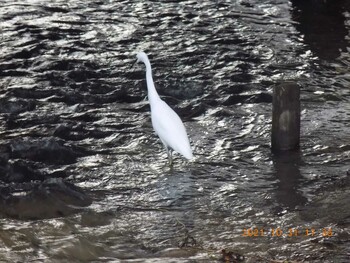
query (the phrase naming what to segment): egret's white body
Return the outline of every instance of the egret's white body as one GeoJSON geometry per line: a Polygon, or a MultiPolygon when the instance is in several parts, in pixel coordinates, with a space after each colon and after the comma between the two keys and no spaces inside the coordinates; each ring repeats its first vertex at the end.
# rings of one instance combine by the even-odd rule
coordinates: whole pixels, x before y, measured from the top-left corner
{"type": "Polygon", "coordinates": [[[192,159],[193,156],[186,130],[183,123],[180,118],[173,109],[170,108],[159,96],[155,88],[152,75],[152,71],[150,62],[147,56],[144,52],[139,52],[137,55],[137,62],[143,62],[146,67],[146,77],[148,93],[148,99],[150,104],[151,110],[151,115],[152,125],[156,133],[166,148],[170,163],[172,163],[172,150],[176,151],[188,159],[192,159]]]}

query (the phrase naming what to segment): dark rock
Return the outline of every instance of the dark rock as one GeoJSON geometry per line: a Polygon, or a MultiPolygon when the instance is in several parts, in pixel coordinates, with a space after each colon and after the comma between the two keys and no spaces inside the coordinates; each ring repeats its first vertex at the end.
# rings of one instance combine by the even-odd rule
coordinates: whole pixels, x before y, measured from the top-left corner
{"type": "Polygon", "coordinates": [[[27,139],[22,139],[13,141],[10,145],[11,151],[10,158],[15,158],[26,159],[37,162],[41,162],[49,164],[70,164],[76,162],[77,158],[87,154],[81,149],[77,147],[69,146],[64,145],[64,142],[57,140],[53,138],[43,138],[45,139],[35,140],[30,141],[27,139]]]}
{"type": "Polygon", "coordinates": [[[92,199],[80,188],[59,178],[50,178],[38,184],[34,184],[13,190],[6,187],[0,188],[0,213],[11,218],[26,219],[41,219],[65,216],[81,211],[83,207],[89,206],[92,202],[92,199]]]}
{"type": "Polygon", "coordinates": [[[196,117],[200,116],[200,115],[204,114],[207,109],[204,104],[203,104],[198,103],[193,105],[189,104],[182,108],[174,107],[175,111],[183,118],[186,120],[196,117]]]}
{"type": "Polygon", "coordinates": [[[64,170],[57,169],[49,172],[42,169],[45,164],[39,164],[35,162],[29,160],[17,159],[9,159],[10,155],[7,153],[11,150],[6,150],[6,146],[2,145],[0,147],[0,182],[5,183],[13,183],[17,184],[30,182],[35,181],[42,181],[49,178],[64,178],[68,176],[64,170]]]}
{"type": "Polygon", "coordinates": [[[29,182],[35,180],[39,180],[41,181],[45,179],[46,175],[33,168],[31,164],[26,161],[22,160],[17,160],[9,162],[5,165],[0,167],[0,172],[2,176],[0,176],[0,180],[4,182],[10,183],[16,183],[29,182]]]}
{"type": "Polygon", "coordinates": [[[32,111],[34,108],[35,110],[35,104],[33,101],[29,100],[23,100],[19,99],[13,100],[4,99],[0,99],[0,113],[5,113],[16,114],[27,111],[32,111]]]}

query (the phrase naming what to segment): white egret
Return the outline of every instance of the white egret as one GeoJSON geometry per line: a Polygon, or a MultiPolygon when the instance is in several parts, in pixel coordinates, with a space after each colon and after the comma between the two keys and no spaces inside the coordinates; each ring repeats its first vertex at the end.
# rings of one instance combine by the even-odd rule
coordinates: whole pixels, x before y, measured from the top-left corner
{"type": "Polygon", "coordinates": [[[173,150],[179,153],[189,160],[193,158],[193,156],[186,130],[183,123],[180,118],[172,108],[165,102],[160,98],[155,88],[152,75],[152,70],[150,62],[147,55],[143,52],[139,52],[137,55],[137,59],[136,63],[143,62],[146,67],[146,76],[148,95],[148,99],[150,104],[151,110],[151,115],[152,125],[156,133],[159,137],[166,149],[169,160],[170,166],[172,163],[172,152],[173,150]]]}

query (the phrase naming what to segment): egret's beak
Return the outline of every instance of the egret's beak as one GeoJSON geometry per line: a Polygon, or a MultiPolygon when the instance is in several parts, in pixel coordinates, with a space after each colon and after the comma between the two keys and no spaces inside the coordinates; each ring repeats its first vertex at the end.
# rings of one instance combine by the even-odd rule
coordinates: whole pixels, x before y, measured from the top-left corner
{"type": "Polygon", "coordinates": [[[131,65],[130,69],[134,67],[134,65],[139,61],[137,60],[131,65]]]}

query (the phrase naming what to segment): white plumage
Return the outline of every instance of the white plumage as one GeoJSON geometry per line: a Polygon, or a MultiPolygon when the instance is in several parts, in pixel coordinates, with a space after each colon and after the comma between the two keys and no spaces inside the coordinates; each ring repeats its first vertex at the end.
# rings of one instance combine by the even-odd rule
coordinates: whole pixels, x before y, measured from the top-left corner
{"type": "Polygon", "coordinates": [[[188,159],[192,159],[193,156],[186,130],[183,123],[180,118],[173,109],[170,108],[159,96],[155,88],[153,81],[151,65],[149,60],[147,56],[144,52],[139,52],[137,55],[137,62],[143,62],[146,67],[146,77],[148,93],[148,97],[151,108],[151,114],[152,124],[155,131],[166,148],[170,164],[172,163],[172,150],[176,151],[188,159]]]}

